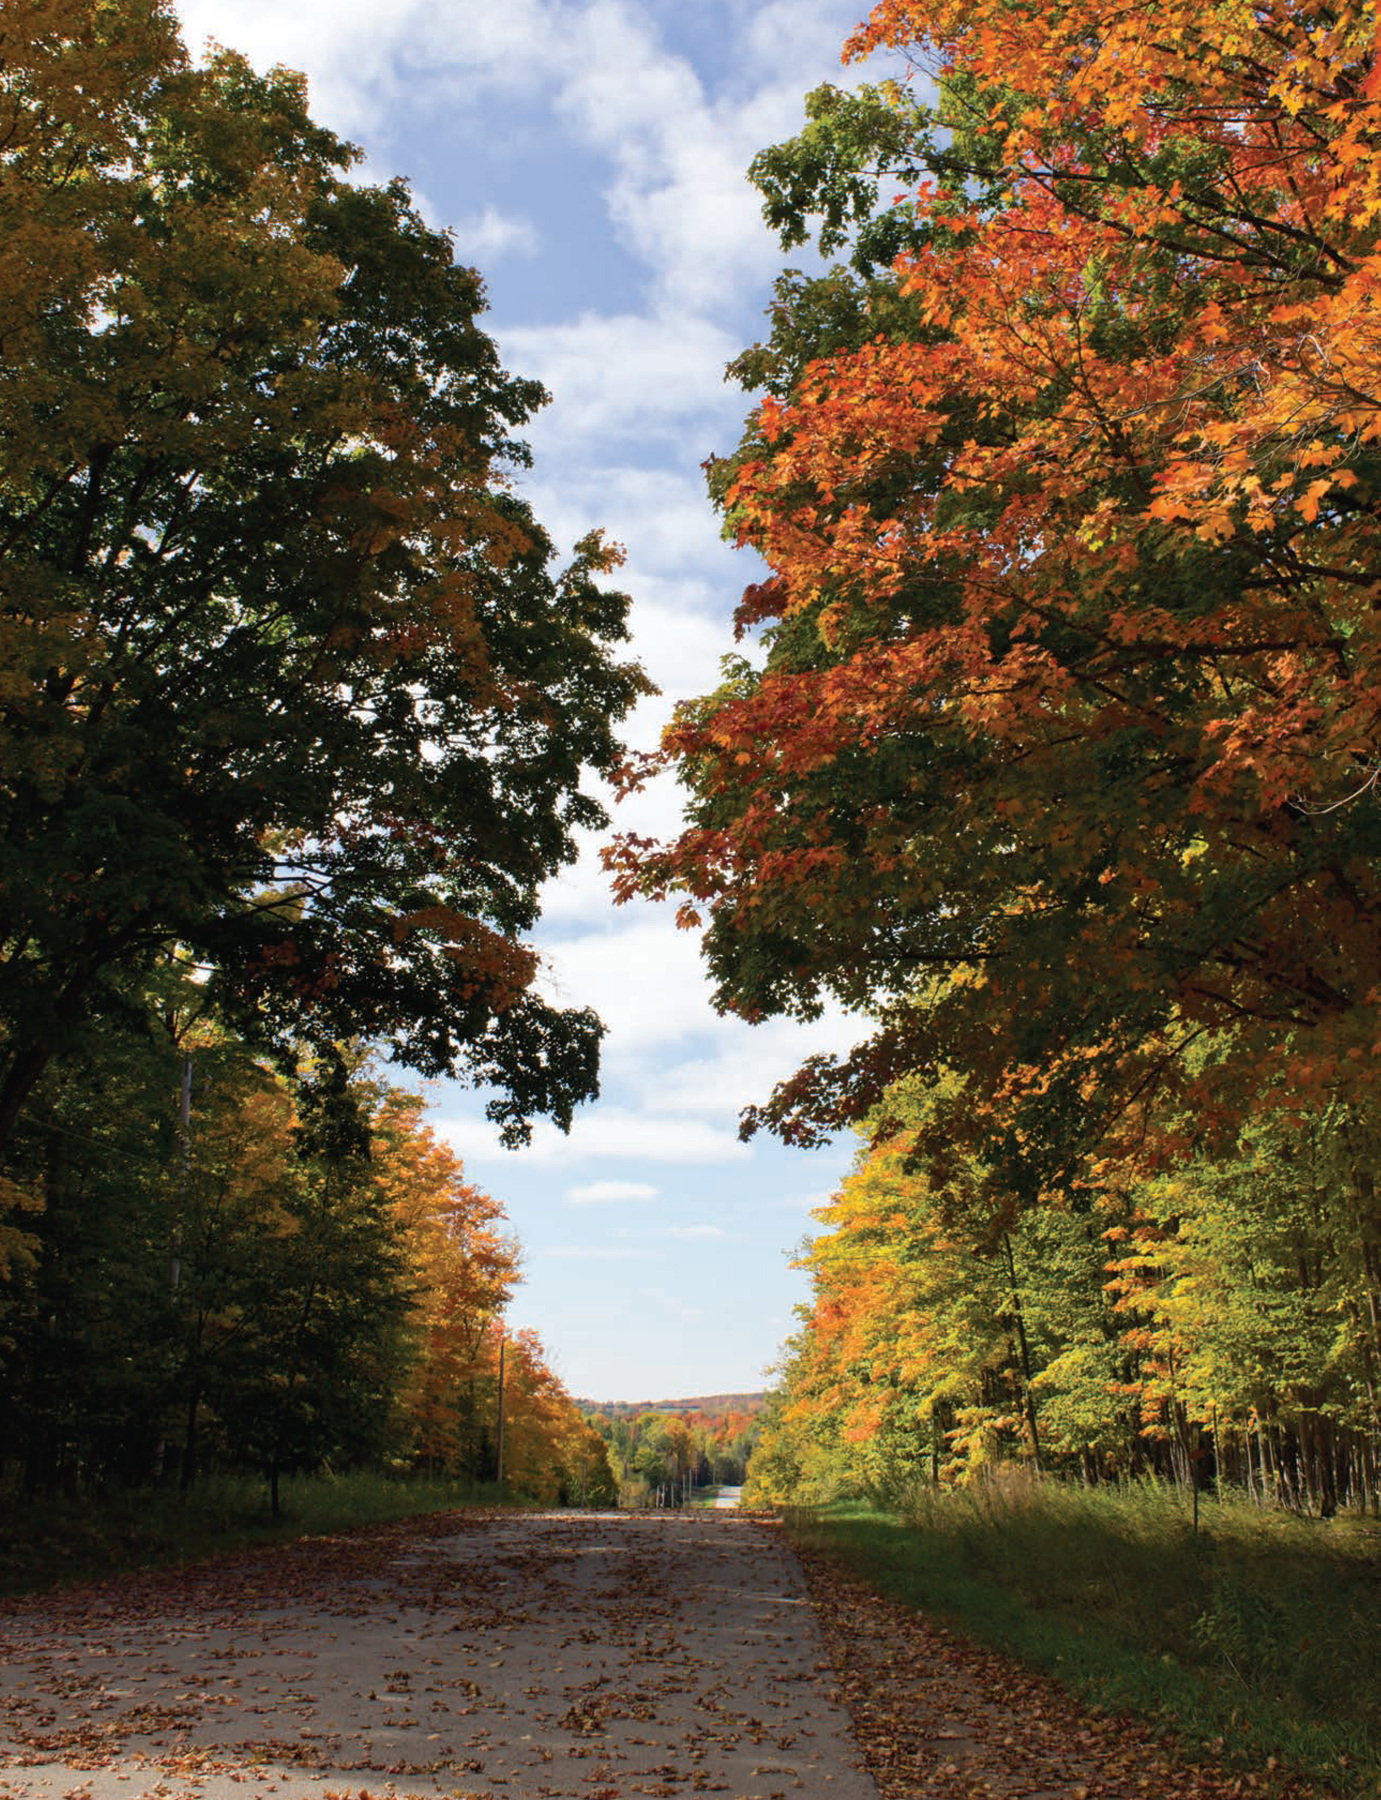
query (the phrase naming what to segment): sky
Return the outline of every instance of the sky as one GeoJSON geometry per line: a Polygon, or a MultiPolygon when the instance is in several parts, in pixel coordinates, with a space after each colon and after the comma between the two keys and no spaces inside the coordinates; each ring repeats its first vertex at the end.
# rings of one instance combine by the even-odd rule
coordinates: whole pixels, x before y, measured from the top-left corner
{"type": "MultiPolygon", "coordinates": [[[[535,464],[521,482],[557,545],[568,549],[594,525],[625,546],[635,652],[662,693],[641,704],[626,733],[634,748],[652,748],[673,702],[716,686],[734,604],[758,566],[724,544],[703,488],[702,460],[734,447],[749,401],[722,373],[731,356],[766,332],[762,314],[783,259],[744,173],[755,152],[800,130],[803,95],[823,80],[852,85],[868,71],[840,70],[840,45],[866,9],[862,0],[179,0],[184,32],[195,54],[210,40],[308,74],[314,116],[365,150],[364,180],[406,177],[428,222],[453,232],[458,258],[484,272],[491,306],[486,324],[511,372],[540,379],[554,398],[528,431],[535,464]]],[[[657,1399],[763,1388],[807,1286],[788,1260],[852,1158],[850,1141],[809,1153],[737,1136],[737,1115],[814,1051],[846,1049],[858,1031],[837,1014],[810,1025],[774,1020],[755,1027],[715,1015],[694,936],[675,930],[670,907],[612,905],[594,841],[545,895],[539,945],[546,993],[568,1005],[591,1005],[606,1022],[601,1099],[581,1110],[569,1138],[539,1123],[528,1151],[504,1152],[483,1117],[483,1098],[447,1082],[431,1087],[431,1125],[463,1155],[468,1176],[504,1203],[524,1249],[524,1278],[509,1319],[539,1330],[554,1367],[573,1394],[590,1399],[657,1399]]],[[[616,828],[669,836],[679,816],[675,788],[666,784],[618,808],[616,828]]]]}

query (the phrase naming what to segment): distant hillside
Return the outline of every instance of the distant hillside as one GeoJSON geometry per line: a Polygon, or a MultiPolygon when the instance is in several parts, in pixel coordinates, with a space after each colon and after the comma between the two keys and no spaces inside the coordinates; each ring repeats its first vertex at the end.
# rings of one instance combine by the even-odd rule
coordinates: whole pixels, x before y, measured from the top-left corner
{"type": "Polygon", "coordinates": [[[727,1415],[759,1412],[766,1406],[768,1395],[763,1392],[748,1393],[729,1393],[687,1398],[638,1401],[600,1401],[578,1398],[574,1404],[580,1409],[613,1419],[631,1417],[650,1412],[660,1412],[681,1414],[696,1413],[722,1418],[727,1415]]]}

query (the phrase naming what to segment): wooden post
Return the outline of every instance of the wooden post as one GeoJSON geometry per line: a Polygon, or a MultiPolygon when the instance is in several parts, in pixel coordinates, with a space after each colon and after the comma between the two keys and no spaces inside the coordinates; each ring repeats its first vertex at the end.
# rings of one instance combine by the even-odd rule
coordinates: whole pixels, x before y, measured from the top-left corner
{"type": "Polygon", "coordinates": [[[502,1484],[504,1477],[504,1387],[505,1365],[505,1334],[502,1320],[499,1326],[498,1388],[497,1401],[497,1483],[502,1484]]]}
{"type": "Polygon", "coordinates": [[[179,1113],[180,1176],[178,1214],[174,1222],[173,1236],[169,1260],[168,1283],[170,1294],[175,1295],[180,1284],[181,1262],[180,1258],[182,1221],[189,1199],[191,1168],[191,1122],[192,1058],[189,1051],[185,1051],[183,1058],[179,1113]]]}
{"type": "MultiPolygon", "coordinates": [[[[167,1285],[170,1304],[176,1304],[180,1284],[182,1227],[189,1200],[191,1161],[191,1122],[192,1059],[190,1052],[184,1050],[181,1076],[178,1135],[179,1155],[179,1177],[175,1212],[171,1224],[167,1270],[167,1285]]],[[[166,1436],[161,1430],[153,1448],[151,1474],[155,1483],[162,1481],[166,1457],[166,1436]]],[[[191,1413],[190,1432],[195,1422],[195,1403],[191,1413]]]]}

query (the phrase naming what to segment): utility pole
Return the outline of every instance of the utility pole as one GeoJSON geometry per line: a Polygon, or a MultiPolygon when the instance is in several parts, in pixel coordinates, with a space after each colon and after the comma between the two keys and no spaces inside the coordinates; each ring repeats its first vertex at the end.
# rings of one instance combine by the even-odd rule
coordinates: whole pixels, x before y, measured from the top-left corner
{"type": "Polygon", "coordinates": [[[168,1283],[170,1295],[176,1295],[180,1282],[180,1254],[182,1221],[189,1199],[191,1168],[191,1123],[192,1059],[190,1051],[184,1051],[182,1068],[179,1116],[180,1180],[178,1210],[175,1216],[169,1260],[168,1283]]]}
{"type": "MultiPolygon", "coordinates": [[[[181,1264],[181,1236],[183,1220],[189,1201],[191,1167],[191,1115],[192,1061],[190,1050],[183,1051],[178,1118],[179,1175],[176,1204],[172,1221],[168,1256],[167,1283],[170,1306],[176,1304],[180,1284],[181,1264]]],[[[166,1437],[161,1431],[153,1448],[152,1475],[154,1482],[162,1481],[166,1455],[166,1437]]]]}
{"type": "Polygon", "coordinates": [[[505,1364],[505,1334],[502,1320],[499,1321],[498,1389],[497,1402],[497,1482],[502,1485],[504,1477],[504,1386],[505,1364]]]}

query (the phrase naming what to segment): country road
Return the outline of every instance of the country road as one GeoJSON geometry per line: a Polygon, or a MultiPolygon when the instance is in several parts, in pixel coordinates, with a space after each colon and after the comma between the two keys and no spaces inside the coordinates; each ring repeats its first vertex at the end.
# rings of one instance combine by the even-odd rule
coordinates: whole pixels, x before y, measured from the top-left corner
{"type": "Polygon", "coordinates": [[[644,1513],[455,1512],[0,1605],[0,1800],[410,1800],[610,1800],[710,1794],[737,1800],[1227,1800],[1326,1800],[1325,1792],[1266,1769],[1244,1775],[1211,1759],[1188,1763],[1130,1718],[1090,1713],[1047,1678],[877,1594],[815,1551],[792,1552],[780,1527],[762,1516],[708,1508],[644,1513]]]}
{"type": "Polygon", "coordinates": [[[823,1646],[797,1563],[776,1526],[725,1511],[648,1514],[456,1513],[14,1603],[0,1608],[0,1800],[173,1800],[390,1794],[601,1800],[688,1794],[874,1800],[843,1710],[832,1696],[823,1646]]]}

